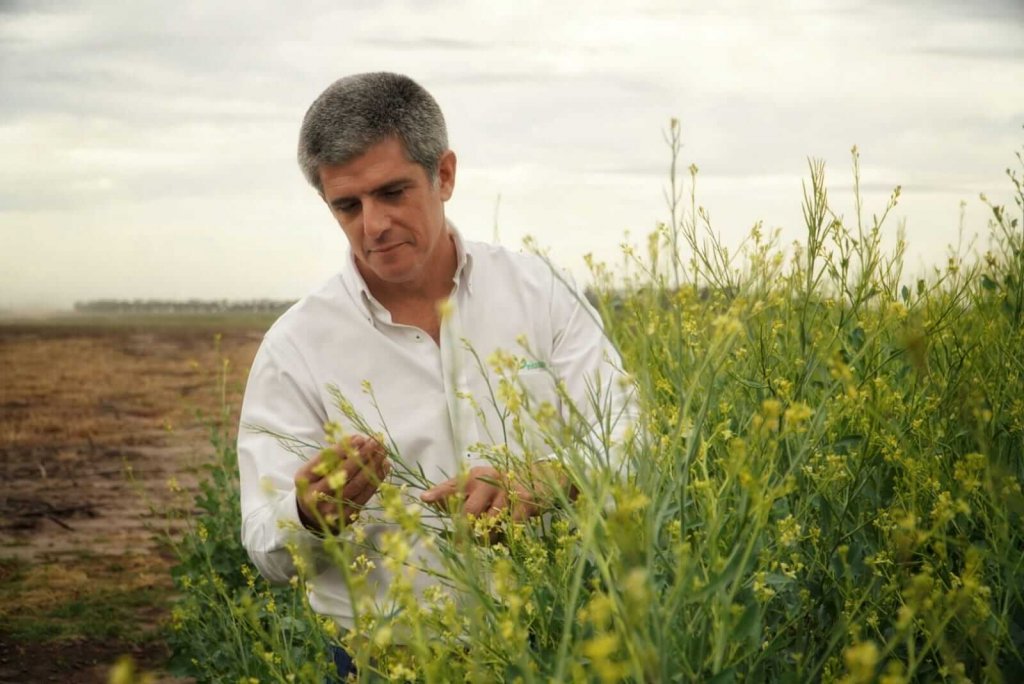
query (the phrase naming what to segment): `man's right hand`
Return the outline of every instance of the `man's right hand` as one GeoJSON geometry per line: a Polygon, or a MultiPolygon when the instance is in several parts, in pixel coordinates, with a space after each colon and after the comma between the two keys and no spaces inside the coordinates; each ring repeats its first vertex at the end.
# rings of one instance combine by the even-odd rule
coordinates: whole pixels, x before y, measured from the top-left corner
{"type": "Polygon", "coordinates": [[[308,461],[298,470],[294,478],[300,519],[307,528],[318,531],[325,528],[333,532],[356,519],[362,506],[371,498],[391,468],[384,449],[375,439],[362,435],[352,435],[332,450],[326,450],[308,461]]]}

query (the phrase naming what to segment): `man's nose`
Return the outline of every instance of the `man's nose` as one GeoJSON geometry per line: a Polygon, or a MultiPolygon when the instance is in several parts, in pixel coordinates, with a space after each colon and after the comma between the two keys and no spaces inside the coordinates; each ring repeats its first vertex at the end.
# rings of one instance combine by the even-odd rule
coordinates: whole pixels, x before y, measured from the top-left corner
{"type": "Polygon", "coordinates": [[[376,239],[384,234],[390,226],[390,217],[386,207],[381,203],[371,199],[363,202],[363,223],[364,231],[369,238],[376,239]]]}

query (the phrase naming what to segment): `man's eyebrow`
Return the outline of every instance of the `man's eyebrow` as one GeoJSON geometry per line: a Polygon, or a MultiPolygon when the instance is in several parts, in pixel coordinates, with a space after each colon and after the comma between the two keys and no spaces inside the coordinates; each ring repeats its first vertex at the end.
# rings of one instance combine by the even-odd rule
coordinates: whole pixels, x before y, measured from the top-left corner
{"type": "Polygon", "coordinates": [[[336,209],[340,209],[344,206],[356,201],[358,198],[345,196],[332,199],[329,203],[332,208],[336,209]]]}
{"type": "MultiPolygon", "coordinates": [[[[404,177],[389,181],[369,191],[369,195],[376,195],[400,189],[413,183],[412,177],[404,177]]],[[[340,209],[345,205],[356,202],[360,199],[356,196],[344,196],[335,198],[330,201],[331,208],[340,209]]]]}

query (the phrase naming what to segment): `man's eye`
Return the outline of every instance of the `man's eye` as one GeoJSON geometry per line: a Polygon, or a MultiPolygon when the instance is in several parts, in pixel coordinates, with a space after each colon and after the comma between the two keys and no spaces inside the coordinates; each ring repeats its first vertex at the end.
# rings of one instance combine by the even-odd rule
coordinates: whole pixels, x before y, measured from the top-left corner
{"type": "Polygon", "coordinates": [[[336,206],[337,210],[342,213],[351,213],[357,209],[359,203],[344,203],[336,206]]]}
{"type": "Polygon", "coordinates": [[[396,199],[400,197],[404,191],[404,188],[398,188],[386,190],[382,192],[383,197],[390,199],[396,199]]]}

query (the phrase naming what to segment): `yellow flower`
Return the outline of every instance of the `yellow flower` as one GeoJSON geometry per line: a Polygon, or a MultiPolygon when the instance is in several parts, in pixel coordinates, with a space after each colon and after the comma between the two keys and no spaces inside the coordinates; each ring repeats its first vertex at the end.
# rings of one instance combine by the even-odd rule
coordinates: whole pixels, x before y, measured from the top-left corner
{"type": "Polygon", "coordinates": [[[347,480],[347,473],[345,470],[339,469],[329,475],[327,479],[329,487],[335,491],[339,491],[343,489],[347,480]]]}
{"type": "Polygon", "coordinates": [[[108,677],[109,684],[150,684],[153,680],[153,676],[146,674],[136,674],[135,664],[131,656],[125,655],[120,657],[110,671],[108,677]]]}
{"type": "Polygon", "coordinates": [[[255,577],[250,567],[246,564],[241,564],[241,572],[246,582],[246,584],[250,589],[254,588],[255,581],[255,577]]]}
{"type": "Polygon", "coordinates": [[[503,403],[508,411],[514,414],[520,411],[522,403],[522,398],[516,387],[507,378],[503,378],[499,381],[497,394],[499,398],[503,403]]]}
{"type": "Polygon", "coordinates": [[[780,544],[787,547],[795,545],[800,540],[802,529],[800,525],[793,515],[789,514],[786,518],[782,519],[778,524],[780,544]]]}
{"type": "Polygon", "coordinates": [[[776,595],[775,591],[766,584],[767,574],[765,571],[760,571],[755,574],[752,586],[755,597],[762,602],[766,602],[776,595]]]}
{"type": "Polygon", "coordinates": [[[592,659],[606,659],[613,655],[618,648],[618,636],[614,633],[603,633],[585,642],[582,648],[584,655],[592,659]]]}
{"type": "Polygon", "coordinates": [[[715,336],[719,338],[729,338],[741,334],[744,330],[742,322],[736,317],[723,314],[715,318],[712,323],[715,336]]]}
{"type": "Polygon", "coordinates": [[[392,628],[387,625],[382,625],[375,631],[373,639],[376,646],[383,648],[389,645],[392,639],[392,628]]]}
{"type": "Polygon", "coordinates": [[[802,428],[803,423],[813,416],[813,411],[807,404],[800,402],[795,402],[786,409],[784,416],[786,426],[794,430],[798,430],[802,428]]]}
{"type": "Polygon", "coordinates": [[[414,681],[417,677],[416,672],[412,669],[401,663],[396,663],[391,666],[389,673],[389,678],[394,681],[414,681]]]}
{"type": "Polygon", "coordinates": [[[875,670],[880,659],[880,655],[877,645],[872,641],[865,641],[846,648],[843,653],[843,659],[849,674],[842,681],[852,684],[863,682],[871,682],[875,680],[875,670]]]}
{"type": "Polygon", "coordinates": [[[321,626],[325,634],[332,639],[337,638],[340,632],[339,627],[335,620],[324,615],[321,620],[321,626]]]}

